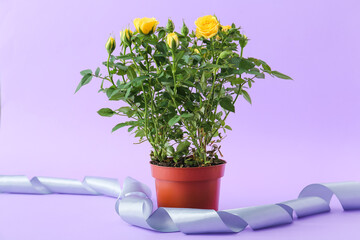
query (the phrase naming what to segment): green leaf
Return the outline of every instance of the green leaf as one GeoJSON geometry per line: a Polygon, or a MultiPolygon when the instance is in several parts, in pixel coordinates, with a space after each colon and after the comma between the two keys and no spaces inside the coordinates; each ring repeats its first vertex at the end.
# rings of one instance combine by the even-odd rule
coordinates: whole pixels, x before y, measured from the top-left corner
{"type": "Polygon", "coordinates": [[[92,74],[92,70],[91,69],[87,69],[82,71],[79,73],[83,76],[87,75],[88,74],[92,74]]]}
{"type": "Polygon", "coordinates": [[[113,91],[109,91],[109,93],[111,92],[110,96],[108,96],[109,98],[109,100],[113,101],[117,101],[123,99],[124,97],[124,91],[123,93],[122,89],[118,88],[113,91]]]}
{"type": "Polygon", "coordinates": [[[190,146],[190,142],[189,142],[185,140],[185,141],[178,144],[176,151],[176,153],[181,153],[188,150],[189,146],[190,146]]]}
{"type": "Polygon", "coordinates": [[[117,111],[121,112],[125,114],[127,114],[130,110],[131,112],[131,108],[129,107],[120,107],[117,111]]]}
{"type": "Polygon", "coordinates": [[[86,73],[88,74],[84,75],[77,87],[75,91],[75,93],[83,86],[89,83],[91,80],[93,76],[92,77],[92,73],[86,73]]]}
{"type": "Polygon", "coordinates": [[[168,50],[167,51],[166,43],[163,41],[160,42],[156,44],[156,49],[161,53],[165,55],[166,55],[168,50]]]}
{"type": "Polygon", "coordinates": [[[132,80],[131,84],[135,87],[138,87],[142,85],[142,83],[144,80],[149,78],[149,76],[144,75],[142,76],[136,77],[136,78],[132,80]]]}
{"type": "Polygon", "coordinates": [[[181,116],[179,115],[175,115],[174,117],[170,119],[168,123],[170,127],[171,126],[172,126],[176,124],[181,118],[181,116]]]}
{"type": "Polygon", "coordinates": [[[233,104],[231,99],[226,97],[224,97],[220,99],[220,106],[226,110],[233,112],[235,112],[235,108],[233,104]]]}
{"type": "Polygon", "coordinates": [[[137,76],[136,77],[136,73],[133,67],[131,65],[127,70],[127,76],[130,80],[134,80],[137,76]]]}
{"type": "Polygon", "coordinates": [[[128,128],[128,132],[134,131],[132,130],[137,126],[132,126],[128,128]]]}
{"type": "Polygon", "coordinates": [[[166,149],[166,154],[169,156],[173,156],[175,152],[174,148],[172,146],[168,146],[166,149]]]}
{"type": "Polygon", "coordinates": [[[131,92],[132,87],[128,88],[124,97],[125,99],[126,100],[129,96],[131,92]]]}
{"type": "Polygon", "coordinates": [[[130,121],[126,122],[117,124],[114,128],[113,126],[112,132],[113,132],[123,127],[128,126],[136,126],[137,124],[137,122],[135,121],[130,121]]]}
{"type": "Polygon", "coordinates": [[[219,56],[220,60],[222,58],[225,58],[234,53],[230,50],[225,50],[227,51],[223,51],[219,56]]]}
{"type": "Polygon", "coordinates": [[[271,71],[271,74],[277,77],[282,79],[293,80],[292,78],[288,76],[277,71],[271,71]]]}
{"type": "Polygon", "coordinates": [[[183,51],[181,51],[177,53],[175,57],[175,62],[177,63],[183,56],[185,52],[183,51]]]}
{"type": "Polygon", "coordinates": [[[131,54],[129,52],[129,54],[118,56],[117,55],[116,59],[121,60],[128,60],[132,58],[131,54]]]}
{"type": "Polygon", "coordinates": [[[164,30],[160,30],[158,35],[159,39],[160,39],[164,37],[166,33],[164,30]]]}
{"type": "Polygon", "coordinates": [[[271,67],[265,62],[261,60],[260,59],[263,69],[267,71],[271,71],[271,67]]]}
{"type": "Polygon", "coordinates": [[[141,129],[138,129],[136,132],[135,138],[136,137],[138,137],[143,138],[145,135],[145,131],[141,129]]]}
{"type": "Polygon", "coordinates": [[[229,61],[232,65],[233,64],[240,69],[243,69],[247,70],[252,69],[255,65],[254,63],[249,60],[239,57],[234,57],[229,60],[229,61]]]}
{"type": "Polygon", "coordinates": [[[250,96],[245,90],[241,90],[242,95],[251,105],[252,103],[250,96]]]}
{"type": "Polygon", "coordinates": [[[101,109],[97,112],[100,116],[109,117],[113,116],[115,113],[112,109],[108,108],[103,108],[101,109]]]}
{"type": "Polygon", "coordinates": [[[234,77],[235,78],[231,78],[229,81],[233,84],[235,85],[236,84],[241,84],[245,81],[243,79],[234,77]]]}
{"type": "Polygon", "coordinates": [[[98,77],[100,72],[100,68],[98,67],[95,72],[95,76],[98,77]]]}
{"type": "Polygon", "coordinates": [[[115,63],[115,66],[121,70],[126,71],[127,71],[128,67],[126,66],[122,63],[115,63]]]}
{"type": "Polygon", "coordinates": [[[226,125],[225,128],[229,130],[233,130],[232,129],[229,125],[226,125]]]}
{"type": "Polygon", "coordinates": [[[193,116],[193,113],[184,113],[180,115],[182,116],[180,117],[185,118],[189,118],[193,116]]]}

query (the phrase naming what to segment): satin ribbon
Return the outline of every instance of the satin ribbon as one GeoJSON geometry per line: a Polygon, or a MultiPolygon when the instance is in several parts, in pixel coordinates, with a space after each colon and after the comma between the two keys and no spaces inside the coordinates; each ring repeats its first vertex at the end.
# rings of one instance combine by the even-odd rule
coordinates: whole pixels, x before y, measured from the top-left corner
{"type": "Polygon", "coordinates": [[[294,213],[298,218],[331,211],[329,205],[333,194],[338,198],[344,210],[360,210],[360,182],[345,182],[318,184],[312,184],[304,188],[297,199],[274,204],[218,211],[202,209],[172,208],[159,208],[153,212],[153,204],[150,198],[151,192],[148,186],[130,177],[125,178],[122,191],[119,183],[116,179],[97,177],[85,177],[83,181],[59,178],[45,177],[35,177],[30,180],[25,176],[0,176],[0,193],[37,194],[49,194],[53,193],[68,194],[101,195],[117,198],[115,209],[122,219],[130,224],[147,229],[162,232],[173,232],[180,231],[186,234],[219,233],[240,232],[248,226],[254,230],[292,223],[294,213]]]}

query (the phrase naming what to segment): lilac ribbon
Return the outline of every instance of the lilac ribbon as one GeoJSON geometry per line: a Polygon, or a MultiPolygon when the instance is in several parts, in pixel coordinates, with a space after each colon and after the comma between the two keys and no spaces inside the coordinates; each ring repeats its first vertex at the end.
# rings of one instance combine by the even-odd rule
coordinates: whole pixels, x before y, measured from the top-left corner
{"type": "Polygon", "coordinates": [[[151,200],[151,191],[146,185],[130,177],[125,178],[122,191],[119,183],[116,179],[97,177],[85,177],[83,181],[59,178],[45,177],[35,177],[30,180],[25,176],[8,176],[0,175],[0,193],[39,194],[50,194],[54,193],[65,194],[100,195],[117,198],[115,209],[122,219],[130,224],[147,229],[162,232],[173,232],[180,231],[186,234],[219,233],[240,232],[248,226],[254,230],[292,223],[294,213],[298,218],[331,211],[329,205],[333,194],[338,198],[344,210],[360,210],[360,182],[345,182],[318,184],[312,184],[304,188],[297,199],[274,204],[218,211],[202,209],[172,208],[159,208],[153,212],[153,204],[151,200]]]}

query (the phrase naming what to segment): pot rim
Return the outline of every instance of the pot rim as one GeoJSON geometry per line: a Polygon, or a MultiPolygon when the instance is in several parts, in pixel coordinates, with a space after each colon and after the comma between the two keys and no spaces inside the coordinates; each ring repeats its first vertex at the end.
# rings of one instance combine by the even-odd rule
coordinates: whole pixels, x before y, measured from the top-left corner
{"type": "Polygon", "coordinates": [[[151,165],[155,167],[167,168],[176,169],[198,169],[217,167],[222,165],[226,165],[228,163],[225,160],[221,159],[219,159],[225,162],[220,164],[215,165],[200,167],[178,167],[166,166],[162,166],[151,163],[151,161],[149,161],[150,165],[151,165]]]}
{"type": "Polygon", "coordinates": [[[157,181],[161,180],[166,181],[179,181],[183,182],[196,181],[200,181],[213,180],[218,179],[224,176],[224,172],[226,164],[226,162],[221,164],[211,166],[199,167],[175,167],[161,166],[150,163],[152,175],[157,181]]]}

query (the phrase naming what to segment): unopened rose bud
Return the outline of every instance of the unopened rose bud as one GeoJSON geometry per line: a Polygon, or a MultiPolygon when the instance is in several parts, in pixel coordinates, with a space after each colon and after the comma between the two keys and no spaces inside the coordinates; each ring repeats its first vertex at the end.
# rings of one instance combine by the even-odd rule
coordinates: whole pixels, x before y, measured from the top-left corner
{"type": "Polygon", "coordinates": [[[113,37],[109,37],[107,41],[105,46],[108,53],[110,54],[114,51],[116,46],[115,39],[113,37]]]}
{"type": "Polygon", "coordinates": [[[248,39],[246,35],[244,34],[242,34],[240,40],[239,39],[239,43],[241,47],[242,48],[243,48],[247,45],[248,41],[248,39]]]}
{"type": "Polygon", "coordinates": [[[166,26],[166,30],[168,33],[172,33],[174,31],[175,27],[175,26],[172,20],[170,19],[168,19],[168,22],[166,26]]]}
{"type": "Polygon", "coordinates": [[[178,37],[176,33],[169,33],[167,36],[166,43],[167,41],[167,45],[170,46],[168,47],[174,50],[175,49],[179,46],[179,42],[178,37]]]}
{"type": "Polygon", "coordinates": [[[186,25],[184,21],[183,24],[183,25],[181,29],[181,33],[183,36],[187,36],[189,32],[189,30],[186,25]]]}
{"type": "Polygon", "coordinates": [[[129,29],[126,29],[122,31],[121,32],[120,34],[121,40],[124,46],[131,46],[131,40],[133,32],[129,29]]]}

